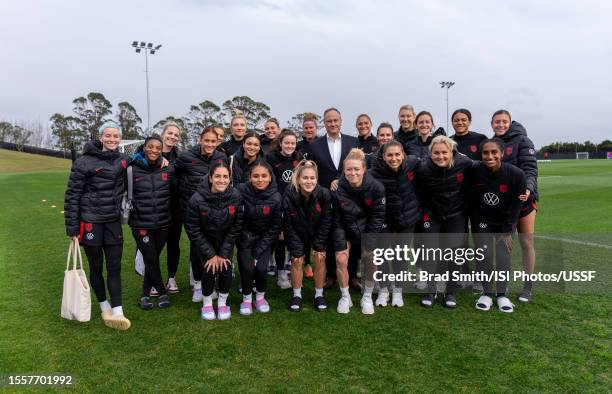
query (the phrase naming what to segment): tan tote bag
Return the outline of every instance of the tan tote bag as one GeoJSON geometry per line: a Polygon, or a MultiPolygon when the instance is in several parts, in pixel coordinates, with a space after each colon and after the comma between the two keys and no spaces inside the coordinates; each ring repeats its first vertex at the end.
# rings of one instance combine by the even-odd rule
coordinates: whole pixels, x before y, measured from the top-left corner
{"type": "Polygon", "coordinates": [[[78,240],[74,240],[70,244],[68,251],[67,263],[64,277],[63,292],[61,310],[61,317],[70,320],[75,320],[81,322],[86,322],[90,321],[91,315],[91,304],[90,287],[83,269],[82,258],[78,240]],[[70,261],[72,257],[72,267],[70,267],[70,261]],[[77,269],[77,259],[79,264],[77,269]]]}

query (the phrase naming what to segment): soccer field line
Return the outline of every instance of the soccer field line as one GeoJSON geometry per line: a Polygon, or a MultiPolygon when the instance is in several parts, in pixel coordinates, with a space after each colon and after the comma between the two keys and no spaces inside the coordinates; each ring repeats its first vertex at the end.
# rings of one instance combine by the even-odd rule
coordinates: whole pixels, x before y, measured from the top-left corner
{"type": "Polygon", "coordinates": [[[591,242],[575,240],[564,238],[547,236],[543,235],[533,235],[537,238],[548,240],[557,241],[580,245],[597,247],[612,250],[612,245],[609,245],[591,242]]]}

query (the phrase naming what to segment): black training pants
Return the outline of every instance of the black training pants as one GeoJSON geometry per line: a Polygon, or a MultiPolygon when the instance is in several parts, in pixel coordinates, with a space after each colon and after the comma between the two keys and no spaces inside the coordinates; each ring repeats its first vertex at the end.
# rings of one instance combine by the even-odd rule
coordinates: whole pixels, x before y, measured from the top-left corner
{"type": "Polygon", "coordinates": [[[161,276],[160,263],[159,257],[165,245],[168,234],[168,227],[157,229],[137,229],[133,228],[132,232],[138,248],[143,256],[145,268],[145,273],[143,282],[142,297],[148,297],[152,286],[154,287],[161,296],[167,293],[161,276]]]}

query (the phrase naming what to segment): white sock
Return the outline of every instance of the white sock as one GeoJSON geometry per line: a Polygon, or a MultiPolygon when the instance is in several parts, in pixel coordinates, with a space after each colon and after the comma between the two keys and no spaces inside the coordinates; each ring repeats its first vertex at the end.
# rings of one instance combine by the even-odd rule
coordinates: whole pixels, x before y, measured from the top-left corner
{"type": "Polygon", "coordinates": [[[102,312],[104,312],[110,310],[111,310],[111,306],[109,302],[106,300],[104,301],[99,303],[102,312]]]}
{"type": "Polygon", "coordinates": [[[195,281],[194,284],[193,289],[195,290],[200,289],[201,291],[201,281],[195,281]]]}
{"type": "Polygon", "coordinates": [[[364,291],[363,296],[366,297],[371,297],[373,291],[373,287],[366,287],[368,286],[364,287],[364,291]]]}
{"type": "Polygon", "coordinates": [[[300,298],[302,297],[301,292],[301,288],[293,288],[293,296],[296,297],[300,297],[300,298]]]}
{"type": "Polygon", "coordinates": [[[318,297],[322,297],[323,295],[323,288],[315,288],[315,298],[318,297]]]}
{"type": "Polygon", "coordinates": [[[115,316],[121,316],[123,315],[123,311],[122,306],[112,307],[112,315],[115,316]]]}
{"type": "Polygon", "coordinates": [[[219,293],[218,298],[218,306],[225,306],[229,293],[219,293]]]}
{"type": "Polygon", "coordinates": [[[402,290],[404,290],[400,287],[395,287],[394,289],[393,287],[393,292],[396,293],[402,293],[402,290]]]}
{"type": "Polygon", "coordinates": [[[260,292],[256,291],[256,299],[257,301],[262,300],[265,298],[265,292],[260,292]]]}
{"type": "Polygon", "coordinates": [[[243,302],[248,302],[246,301],[251,302],[252,300],[252,294],[247,294],[249,295],[243,295],[243,302]]]}
{"type": "Polygon", "coordinates": [[[381,287],[379,291],[379,293],[388,293],[389,291],[387,287],[381,287]]]}
{"type": "Polygon", "coordinates": [[[212,296],[204,296],[203,299],[203,306],[212,306],[213,304],[212,296]]]}
{"type": "Polygon", "coordinates": [[[349,287],[344,287],[346,288],[340,288],[341,294],[344,297],[349,297],[349,287]]]}

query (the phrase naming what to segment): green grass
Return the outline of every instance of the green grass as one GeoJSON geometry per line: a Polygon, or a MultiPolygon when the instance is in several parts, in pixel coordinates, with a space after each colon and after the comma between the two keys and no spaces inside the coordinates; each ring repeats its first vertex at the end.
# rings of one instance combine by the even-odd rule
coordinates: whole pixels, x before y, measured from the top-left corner
{"type": "MultiPolygon", "coordinates": [[[[429,311],[419,307],[416,295],[405,296],[405,308],[377,310],[373,317],[359,314],[358,294],[351,295],[356,306],[347,317],[334,312],[316,313],[310,304],[312,289],[310,283],[304,291],[306,308],[299,314],[288,312],[289,292],[279,290],[270,279],[271,314],[240,317],[237,312],[238,296],[234,289],[230,296],[234,314],[230,322],[203,322],[199,317],[199,307],[189,301],[187,260],[184,254],[177,277],[183,292],[172,297],[173,305],[169,310],[140,311],[135,305],[142,281],[132,272],[133,238],[126,236],[123,276],[125,313],[132,320],[132,328],[124,333],[105,328],[99,317],[97,305],[92,305],[92,321],[84,324],[63,320],[59,315],[67,241],[61,212],[68,171],[43,171],[34,164],[38,156],[26,156],[31,172],[13,173],[24,157],[0,149],[2,203],[0,223],[0,374],[71,373],[80,391],[118,392],[181,391],[229,392],[294,391],[358,392],[377,391],[579,391],[604,392],[612,390],[611,360],[610,294],[536,294],[532,304],[517,306],[514,314],[479,313],[472,307],[473,295],[459,295],[460,308],[451,311],[438,306],[429,311]]],[[[541,198],[538,231],[563,233],[580,232],[610,233],[612,205],[612,161],[563,161],[540,165],[543,178],[540,183],[541,198]]],[[[337,290],[327,293],[330,305],[335,306],[338,298],[337,290]]],[[[183,237],[184,252],[189,250],[183,237]]]]}

